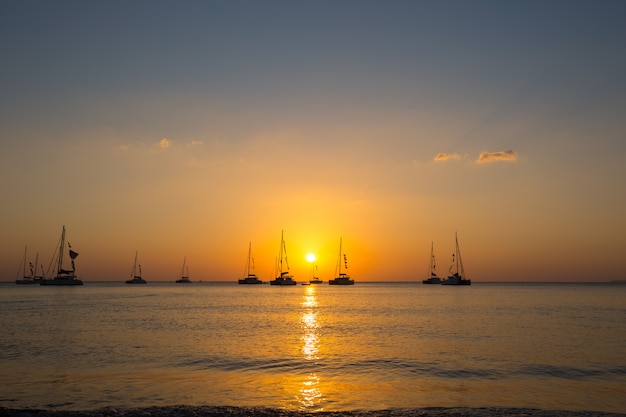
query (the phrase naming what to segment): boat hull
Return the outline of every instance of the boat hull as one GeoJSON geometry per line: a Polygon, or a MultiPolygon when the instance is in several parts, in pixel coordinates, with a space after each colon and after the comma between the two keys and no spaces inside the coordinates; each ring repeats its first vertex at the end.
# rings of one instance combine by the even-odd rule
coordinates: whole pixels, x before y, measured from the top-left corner
{"type": "Polygon", "coordinates": [[[128,280],[125,281],[126,284],[147,284],[147,281],[143,280],[145,279],[135,277],[135,278],[128,280]]]}
{"type": "Polygon", "coordinates": [[[281,277],[279,277],[274,280],[270,280],[270,285],[281,286],[287,286],[296,285],[297,283],[292,278],[288,277],[287,278],[281,277]]]}
{"type": "Polygon", "coordinates": [[[354,280],[346,278],[338,278],[330,280],[329,281],[329,285],[354,285],[354,280]]]}
{"type": "Polygon", "coordinates": [[[423,284],[442,284],[442,280],[439,278],[430,278],[422,281],[423,284]]]}
{"type": "Polygon", "coordinates": [[[257,278],[246,278],[244,279],[239,279],[238,282],[239,284],[243,284],[252,285],[262,284],[263,282],[257,278]]]}
{"type": "Polygon", "coordinates": [[[69,277],[56,277],[52,279],[48,279],[40,281],[40,285],[49,286],[70,286],[83,285],[83,281],[73,276],[69,277]]]}
{"type": "Polygon", "coordinates": [[[471,280],[467,279],[465,279],[455,276],[451,276],[441,282],[441,285],[465,286],[470,285],[471,285],[471,280]]]}

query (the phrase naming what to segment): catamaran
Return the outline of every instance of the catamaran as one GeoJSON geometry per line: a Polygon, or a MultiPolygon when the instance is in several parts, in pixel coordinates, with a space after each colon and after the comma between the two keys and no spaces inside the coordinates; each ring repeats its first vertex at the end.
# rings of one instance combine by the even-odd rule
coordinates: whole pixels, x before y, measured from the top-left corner
{"type": "Polygon", "coordinates": [[[192,282],[189,277],[188,267],[186,264],[186,256],[184,259],[180,277],[176,282],[177,283],[192,283],[192,282]]]}
{"type": "Polygon", "coordinates": [[[280,286],[295,285],[297,284],[292,275],[289,274],[289,267],[287,259],[286,248],[284,240],[284,235],[281,230],[281,242],[279,251],[278,262],[276,266],[276,270],[281,274],[274,279],[275,280],[270,280],[270,285],[276,285],[280,286]],[[284,259],[287,270],[283,272],[283,259],[284,259]]]}
{"type": "Polygon", "coordinates": [[[254,260],[251,253],[251,241],[249,245],[248,257],[247,258],[245,270],[248,273],[243,278],[238,280],[238,284],[261,284],[264,282],[259,279],[255,273],[251,272],[254,268],[254,260]]]}
{"type": "Polygon", "coordinates": [[[342,264],[347,270],[347,259],[346,254],[342,254],[342,239],[340,236],[339,254],[336,269],[337,277],[333,279],[329,280],[329,285],[354,285],[354,280],[350,278],[350,276],[346,273],[342,273],[342,264]]]}
{"type": "Polygon", "coordinates": [[[58,253],[57,264],[57,272],[56,276],[50,279],[43,279],[40,281],[40,285],[83,285],[82,280],[78,279],[75,273],[75,259],[78,255],[78,253],[72,250],[68,241],[68,254],[70,258],[72,267],[72,270],[63,269],[63,259],[65,250],[65,226],[63,226],[62,231],[58,253]]]}
{"type": "Polygon", "coordinates": [[[428,274],[429,278],[423,280],[422,283],[425,284],[441,284],[441,278],[438,277],[436,271],[436,266],[434,252],[434,245],[432,241],[431,244],[431,249],[429,266],[429,270],[428,274]]]}
{"type": "Polygon", "coordinates": [[[452,274],[442,281],[441,285],[471,285],[471,280],[467,279],[465,274],[461,257],[457,234],[455,232],[455,241],[456,245],[455,252],[452,256],[452,264],[449,271],[452,274]],[[454,273],[452,271],[454,267],[454,273]]]}
{"type": "Polygon", "coordinates": [[[142,277],[141,265],[137,263],[137,251],[136,253],[133,266],[131,272],[130,276],[131,278],[125,281],[127,285],[128,284],[147,284],[147,283],[142,277]],[[139,274],[137,276],[137,270],[139,274]]]}

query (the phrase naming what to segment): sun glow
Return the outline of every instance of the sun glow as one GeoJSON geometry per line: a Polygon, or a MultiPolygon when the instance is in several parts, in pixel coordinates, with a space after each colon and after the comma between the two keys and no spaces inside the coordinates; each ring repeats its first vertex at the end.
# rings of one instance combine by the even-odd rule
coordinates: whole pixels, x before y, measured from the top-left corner
{"type": "Polygon", "coordinates": [[[309,262],[313,262],[317,259],[316,258],[315,254],[311,253],[310,253],[306,255],[306,260],[309,262]]]}

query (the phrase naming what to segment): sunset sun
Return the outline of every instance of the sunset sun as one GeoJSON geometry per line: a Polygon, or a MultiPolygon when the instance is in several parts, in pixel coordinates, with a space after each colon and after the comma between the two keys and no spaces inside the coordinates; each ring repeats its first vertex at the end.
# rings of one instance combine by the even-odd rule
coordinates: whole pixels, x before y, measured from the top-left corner
{"type": "Polygon", "coordinates": [[[315,254],[311,253],[310,253],[306,255],[306,260],[309,262],[313,262],[317,259],[316,258],[315,254]]]}

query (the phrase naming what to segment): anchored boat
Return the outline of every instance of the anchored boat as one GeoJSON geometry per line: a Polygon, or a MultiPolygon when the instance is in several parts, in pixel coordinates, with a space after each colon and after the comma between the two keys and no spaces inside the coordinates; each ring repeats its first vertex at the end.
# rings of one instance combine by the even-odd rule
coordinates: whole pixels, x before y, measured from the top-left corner
{"type": "Polygon", "coordinates": [[[442,283],[441,278],[438,277],[436,271],[436,266],[434,252],[433,242],[431,242],[431,250],[429,266],[428,278],[422,281],[423,284],[440,284],[442,283]]]}
{"type": "Polygon", "coordinates": [[[329,280],[329,285],[354,285],[354,280],[350,278],[348,274],[342,272],[342,264],[346,270],[347,268],[347,259],[346,254],[342,254],[342,239],[340,236],[339,254],[336,269],[337,277],[333,279],[329,280]]]}
{"type": "Polygon", "coordinates": [[[251,242],[249,242],[249,249],[246,264],[245,270],[248,275],[244,275],[241,280],[240,278],[238,281],[239,284],[261,284],[263,283],[252,270],[254,270],[254,260],[252,256],[251,249],[251,242]]]}
{"type": "Polygon", "coordinates": [[[451,275],[442,281],[442,285],[471,285],[471,280],[467,279],[465,274],[461,257],[457,234],[455,232],[455,244],[456,242],[455,252],[452,256],[452,264],[450,270],[451,275]]]}
{"type": "Polygon", "coordinates": [[[270,281],[270,285],[286,286],[293,285],[297,284],[292,275],[289,274],[289,267],[287,257],[286,248],[284,240],[284,234],[281,230],[281,242],[279,251],[278,262],[276,269],[279,274],[275,279],[270,281]],[[286,271],[283,270],[283,258],[286,266],[286,271]]]}
{"type": "Polygon", "coordinates": [[[75,271],[75,259],[78,255],[78,253],[72,250],[70,245],[68,242],[68,255],[71,261],[72,270],[63,268],[63,260],[65,252],[65,226],[63,226],[59,247],[57,259],[57,272],[56,276],[50,279],[43,279],[40,281],[40,285],[83,285],[83,281],[77,278],[75,271]]]}
{"type": "Polygon", "coordinates": [[[185,256],[183,263],[183,265],[181,271],[180,278],[175,282],[178,283],[192,283],[192,282],[189,277],[189,274],[188,267],[186,264],[186,258],[185,256]]]}
{"type": "Polygon", "coordinates": [[[146,282],[142,277],[142,272],[141,267],[142,266],[137,264],[137,251],[136,253],[133,266],[131,272],[130,276],[131,278],[125,281],[127,285],[128,284],[147,284],[147,280],[146,282]],[[138,270],[138,275],[137,273],[138,270]]]}

